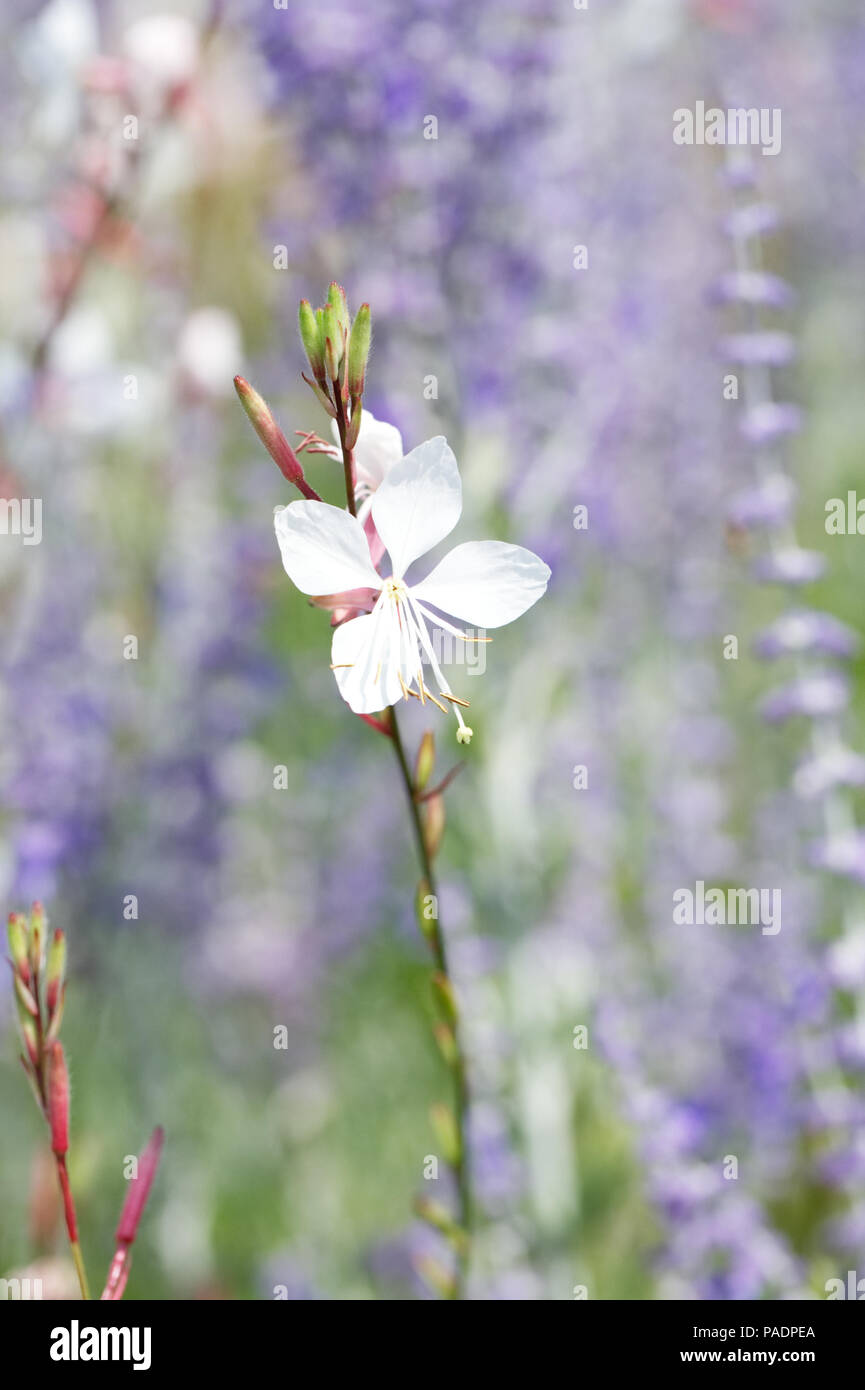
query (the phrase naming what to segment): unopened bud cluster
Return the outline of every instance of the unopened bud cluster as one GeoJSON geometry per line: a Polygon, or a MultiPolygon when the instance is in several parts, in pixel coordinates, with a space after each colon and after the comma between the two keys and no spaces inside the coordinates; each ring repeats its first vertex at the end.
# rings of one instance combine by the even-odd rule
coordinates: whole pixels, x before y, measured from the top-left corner
{"type": "MultiPolygon", "coordinates": [[[[7,937],[23,1051],[20,1058],[35,1097],[49,1127],[70,1247],[83,1299],[90,1295],[78,1233],[77,1217],[67,1167],[70,1131],[70,1082],[65,1052],[58,1036],[65,1002],[67,954],[64,932],[56,929],[50,937],[42,905],[35,903],[29,915],[14,912],[8,917],[7,937]]],[[[158,1167],[163,1139],[162,1128],[155,1130],[142,1156],[136,1178],[130,1183],[116,1235],[117,1248],[102,1299],[121,1299],[129,1274],[133,1241],[158,1167]]]]}
{"type": "Polygon", "coordinates": [[[367,303],[362,304],[352,323],[343,287],[332,281],[325,305],[314,310],[309,300],[302,300],[299,307],[299,330],[312,375],[304,377],[329,415],[338,422],[347,449],[354,449],[360,428],[366,369],[370,351],[372,334],[370,309],[367,303]]]}
{"type": "Polygon", "coordinates": [[[12,969],[19,1028],[23,1045],[21,1061],[37,1100],[51,1127],[53,1147],[56,1153],[65,1153],[68,1146],[69,1090],[65,1058],[58,1037],[65,1001],[66,945],[64,933],[56,929],[49,939],[47,922],[41,904],[35,903],[29,914],[11,913],[8,920],[7,933],[10,962],[12,969]]]}

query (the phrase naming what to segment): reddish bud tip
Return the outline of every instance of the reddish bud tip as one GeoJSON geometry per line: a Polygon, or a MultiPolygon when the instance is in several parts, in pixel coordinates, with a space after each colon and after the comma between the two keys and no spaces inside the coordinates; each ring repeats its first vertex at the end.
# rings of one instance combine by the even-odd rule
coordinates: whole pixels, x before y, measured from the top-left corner
{"type": "Polygon", "coordinates": [[[238,375],[234,379],[235,388],[242,405],[255,431],[284,476],[306,496],[318,500],[318,495],[307,484],[299,461],[264,400],[244,378],[238,375]]]}
{"type": "Polygon", "coordinates": [[[164,1129],[160,1126],[155,1129],[138,1161],[138,1170],[137,1177],[131,1178],[116,1232],[117,1245],[130,1245],[134,1242],[140,1220],[149,1196],[159,1163],[164,1139],[164,1129]]]}

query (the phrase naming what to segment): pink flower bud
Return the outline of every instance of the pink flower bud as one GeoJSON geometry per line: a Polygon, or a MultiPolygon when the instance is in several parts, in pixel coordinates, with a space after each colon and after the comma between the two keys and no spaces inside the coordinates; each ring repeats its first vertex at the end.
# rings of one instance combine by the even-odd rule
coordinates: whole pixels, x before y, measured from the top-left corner
{"type": "Polygon", "coordinates": [[[264,400],[242,376],[235,376],[234,383],[238,396],[249,419],[258,436],[288,481],[294,485],[309,499],[320,500],[319,496],[307,483],[299,461],[264,400]]]}
{"type": "Polygon", "coordinates": [[[444,801],[441,795],[436,794],[429,797],[425,802],[426,810],[423,823],[423,833],[425,846],[430,859],[434,859],[440,848],[445,828],[445,810],[444,801]]]}
{"type": "Polygon", "coordinates": [[[122,1210],[116,1233],[116,1240],[119,1246],[132,1244],[135,1239],[139,1223],[144,1210],[159,1163],[164,1136],[163,1127],[157,1127],[151,1136],[145,1149],[138,1162],[138,1176],[129,1181],[129,1186],[122,1210]]]}
{"type": "Polygon", "coordinates": [[[48,1117],[51,1130],[52,1151],[59,1156],[64,1156],[68,1150],[69,1140],[69,1120],[70,1100],[68,1071],[62,1044],[56,1041],[48,1045],[46,1060],[48,1117]]]}

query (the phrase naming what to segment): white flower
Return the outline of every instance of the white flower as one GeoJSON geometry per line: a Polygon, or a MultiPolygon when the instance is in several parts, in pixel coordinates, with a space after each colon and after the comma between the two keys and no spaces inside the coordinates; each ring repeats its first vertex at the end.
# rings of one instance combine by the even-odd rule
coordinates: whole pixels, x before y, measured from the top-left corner
{"type": "Polygon", "coordinates": [[[199,43],[195,27],[187,18],[167,13],[159,13],[137,20],[126,30],[122,41],[125,54],[142,72],[160,85],[175,86],[190,80],[197,66],[199,55],[199,43]]]}
{"type": "Polygon", "coordinates": [[[424,685],[422,659],[429,661],[441,697],[454,707],[458,723],[457,740],[468,743],[473,732],[465,724],[459,707],[468,704],[454,695],[440,669],[427,626],[430,622],[465,640],[473,640],[431,608],[478,628],[496,628],[517,619],[545,593],[550,573],[548,566],[528,549],[497,541],[467,542],[453,548],[424,580],[408,585],[404,577],[411,564],[452,532],[462,511],[461,483],[455,457],[442,435],[417,447],[389,470],[371,500],[372,519],[392,564],[391,577],[382,577],[373,566],[362,523],[346,511],[319,501],[297,501],[275,511],[275,528],[285,570],[301,592],[317,597],[342,591],[366,589],[375,591],[372,610],[335,628],[332,644],[332,665],[341,695],[357,714],[377,712],[407,696],[433,701],[443,712],[447,707],[424,685]]]}
{"type": "Polygon", "coordinates": [[[215,396],[229,392],[233,378],[243,365],[243,348],[240,326],[234,315],[219,307],[214,306],[196,309],[185,320],[178,339],[177,361],[186,378],[203,392],[215,396]]]}
{"type": "MultiPolygon", "coordinates": [[[[378,488],[393,466],[400,462],[403,456],[403,444],[399,430],[393,425],[378,419],[364,407],[361,418],[360,429],[354,451],[356,482],[355,498],[359,506],[359,519],[363,521],[369,509],[371,496],[378,488]]],[[[338,432],[336,421],[331,421],[334,438],[338,441],[338,432]]],[[[341,449],[337,447],[332,451],[334,457],[342,459],[341,449]]]]}

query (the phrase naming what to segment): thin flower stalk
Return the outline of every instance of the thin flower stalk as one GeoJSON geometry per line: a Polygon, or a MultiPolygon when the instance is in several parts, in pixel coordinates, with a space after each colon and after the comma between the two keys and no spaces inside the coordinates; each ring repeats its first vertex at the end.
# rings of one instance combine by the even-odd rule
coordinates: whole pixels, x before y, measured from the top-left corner
{"type": "MultiPolygon", "coordinates": [[[[66,996],[66,942],[64,932],[55,929],[48,945],[47,920],[41,904],[35,902],[29,915],[13,912],[8,919],[7,939],[23,1051],[19,1057],[33,1094],[49,1128],[51,1146],[61,1197],[66,1230],[82,1299],[90,1300],[89,1286],[79,1236],[78,1219],[67,1166],[70,1135],[70,1084],[66,1055],[59,1037],[66,996]]],[[[163,1140],[162,1128],[154,1131],[130,1183],[116,1234],[116,1250],[102,1299],[115,1300],[122,1298],[129,1275],[131,1250],[159,1163],[163,1140]]]]}
{"type": "Polygon", "coordinates": [[[364,304],[351,322],[343,289],[333,282],[320,309],[302,300],[297,321],[312,375],[303,377],[332,420],[335,448],[302,431],[300,451],[334,456],[343,468],[346,510],[312,499],[293,468],[281,470],[305,497],[275,511],[275,529],[284,568],[298,589],[332,615],[331,665],[340,695],[357,716],[391,741],[405,793],[420,869],[415,912],[434,965],[431,986],[436,1015],[434,1037],[452,1078],[452,1102],[434,1104],[429,1114],[441,1152],[455,1179],[456,1214],[425,1198],[416,1202],[416,1213],[444,1237],[453,1254],[453,1270],[426,1255],[419,1273],[445,1299],[465,1297],[470,1259],[472,1191],[468,1137],[469,1084],[458,1003],[438,907],[435,864],[445,829],[444,793],[459,770],[459,764],[432,785],[436,748],[431,730],[424,735],[412,768],[405,748],[396,705],[413,699],[456,717],[458,743],[468,745],[474,732],[462,716],[469,703],[451,689],[435,650],[433,628],[465,642],[489,641],[482,630],[512,622],[545,593],[550,572],[542,560],[523,548],[494,541],[464,543],[453,548],[422,581],[407,581],[406,571],[452,531],[460,517],[463,495],[456,460],[443,436],[427,441],[404,456],[398,431],[364,411],[362,402],[371,340],[370,306],[364,304]],[[451,618],[474,627],[463,631],[451,618]]]}
{"type": "Polygon", "coordinates": [[[151,1136],[143,1153],[138,1161],[136,1174],[131,1179],[115,1235],[116,1247],[100,1301],[119,1301],[123,1296],[130,1273],[132,1257],[132,1249],[160,1160],[164,1136],[162,1128],[158,1127],[151,1136]]]}
{"type": "Polygon", "coordinates": [[[11,913],[8,920],[8,943],[23,1050],[20,1059],[34,1095],[50,1129],[51,1145],[61,1194],[66,1230],[82,1298],[89,1299],[89,1287],[79,1237],[77,1215],[66,1163],[69,1141],[70,1109],[69,1075],[64,1050],[58,1038],[65,1003],[66,945],[63,931],[53,932],[50,948],[47,943],[47,920],[41,904],[34,903],[28,918],[24,913],[11,913]]]}

